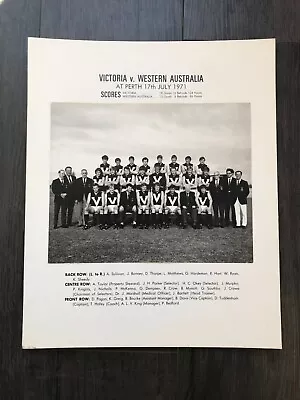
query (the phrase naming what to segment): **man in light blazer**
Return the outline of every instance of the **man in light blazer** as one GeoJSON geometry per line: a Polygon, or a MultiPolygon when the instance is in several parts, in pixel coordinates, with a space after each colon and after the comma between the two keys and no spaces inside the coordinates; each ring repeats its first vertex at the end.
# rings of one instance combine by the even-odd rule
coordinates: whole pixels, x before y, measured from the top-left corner
{"type": "Polygon", "coordinates": [[[248,182],[242,179],[242,173],[241,171],[237,171],[235,172],[236,180],[236,185],[235,192],[236,200],[234,204],[236,219],[236,226],[237,228],[241,227],[245,229],[247,225],[247,198],[249,194],[249,187],[248,182]]]}

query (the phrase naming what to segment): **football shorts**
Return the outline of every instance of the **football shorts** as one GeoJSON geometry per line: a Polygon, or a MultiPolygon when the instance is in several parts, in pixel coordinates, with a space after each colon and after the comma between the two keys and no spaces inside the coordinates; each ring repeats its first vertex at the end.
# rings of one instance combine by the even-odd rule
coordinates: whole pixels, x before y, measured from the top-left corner
{"type": "Polygon", "coordinates": [[[166,206],[165,208],[168,212],[173,214],[181,210],[180,209],[178,206],[166,206]]]}
{"type": "Polygon", "coordinates": [[[153,205],[152,208],[152,212],[155,213],[162,212],[162,206],[160,205],[153,205]]]}

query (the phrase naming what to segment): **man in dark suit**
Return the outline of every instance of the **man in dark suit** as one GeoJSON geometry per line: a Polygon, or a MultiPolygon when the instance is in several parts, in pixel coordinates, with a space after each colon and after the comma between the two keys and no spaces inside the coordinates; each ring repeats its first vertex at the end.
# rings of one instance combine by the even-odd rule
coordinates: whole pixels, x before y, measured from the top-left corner
{"type": "Polygon", "coordinates": [[[124,226],[124,219],[125,215],[127,212],[132,213],[133,219],[133,227],[136,228],[136,223],[137,203],[136,194],[134,190],[133,191],[133,187],[130,183],[126,185],[126,190],[121,193],[120,202],[119,215],[120,213],[120,227],[123,228],[124,226]]]}
{"type": "Polygon", "coordinates": [[[67,202],[67,225],[70,226],[72,225],[72,219],[75,201],[75,192],[74,188],[76,179],[72,172],[72,167],[68,166],[65,169],[65,183],[66,181],[68,187],[66,200],[67,202]]]}
{"type": "Polygon", "coordinates": [[[185,185],[185,191],[181,192],[180,195],[180,202],[182,214],[183,226],[184,230],[187,226],[187,217],[188,213],[191,215],[193,228],[196,229],[197,223],[197,205],[195,195],[195,193],[191,191],[190,185],[185,185]]]}
{"type": "Polygon", "coordinates": [[[217,170],[214,174],[213,179],[210,184],[209,186],[209,190],[213,201],[212,208],[213,206],[214,216],[214,224],[217,228],[219,226],[223,228],[224,226],[225,208],[224,187],[222,177],[221,179],[220,174],[217,170]]]}
{"type": "Polygon", "coordinates": [[[76,180],[74,186],[75,184],[74,190],[75,188],[75,198],[79,205],[79,217],[78,226],[80,226],[84,225],[84,211],[86,207],[86,203],[88,195],[92,191],[93,187],[93,180],[87,176],[88,174],[87,170],[82,168],[81,173],[81,177],[77,179],[76,180]]]}
{"type": "Polygon", "coordinates": [[[234,172],[234,170],[230,168],[227,168],[226,173],[226,177],[224,177],[223,182],[224,189],[225,207],[225,225],[229,227],[230,216],[230,212],[231,210],[231,214],[232,226],[235,227],[236,225],[235,209],[234,205],[236,200],[235,188],[236,190],[236,180],[233,176],[234,172]]]}
{"type": "Polygon", "coordinates": [[[59,170],[58,173],[58,178],[54,180],[53,181],[51,186],[53,194],[55,195],[54,200],[54,229],[57,229],[57,225],[59,212],[61,209],[61,219],[62,227],[65,228],[67,227],[66,222],[66,217],[67,201],[66,199],[67,195],[68,187],[65,181],[65,171],[63,170],[59,170]]]}
{"type": "Polygon", "coordinates": [[[236,187],[235,191],[236,195],[236,200],[234,205],[235,209],[236,219],[236,227],[238,228],[241,226],[245,229],[247,225],[247,198],[249,194],[249,187],[248,182],[242,179],[242,172],[237,170],[235,174],[236,178],[236,187]]]}

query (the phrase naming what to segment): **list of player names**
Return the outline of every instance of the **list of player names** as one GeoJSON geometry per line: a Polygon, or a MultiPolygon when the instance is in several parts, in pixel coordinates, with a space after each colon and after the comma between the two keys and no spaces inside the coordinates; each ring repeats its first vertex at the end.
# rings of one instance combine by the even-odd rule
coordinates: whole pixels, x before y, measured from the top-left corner
{"type": "Polygon", "coordinates": [[[98,271],[100,272],[65,272],[64,284],[66,291],[64,301],[72,306],[81,307],[159,307],[179,306],[184,303],[189,302],[209,302],[238,301],[240,289],[239,274],[235,272],[160,272],[109,272],[98,271]]]}

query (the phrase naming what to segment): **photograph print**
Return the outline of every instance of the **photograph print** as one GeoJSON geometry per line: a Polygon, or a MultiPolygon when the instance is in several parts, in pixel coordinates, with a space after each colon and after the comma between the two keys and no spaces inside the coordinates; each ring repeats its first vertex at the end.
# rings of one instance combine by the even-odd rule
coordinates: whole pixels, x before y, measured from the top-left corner
{"type": "Polygon", "coordinates": [[[249,103],[198,104],[153,104],[97,104],[51,103],[51,143],[49,189],[49,237],[48,262],[52,264],[63,263],[253,263],[252,206],[251,151],[251,107],[249,103]]]}

